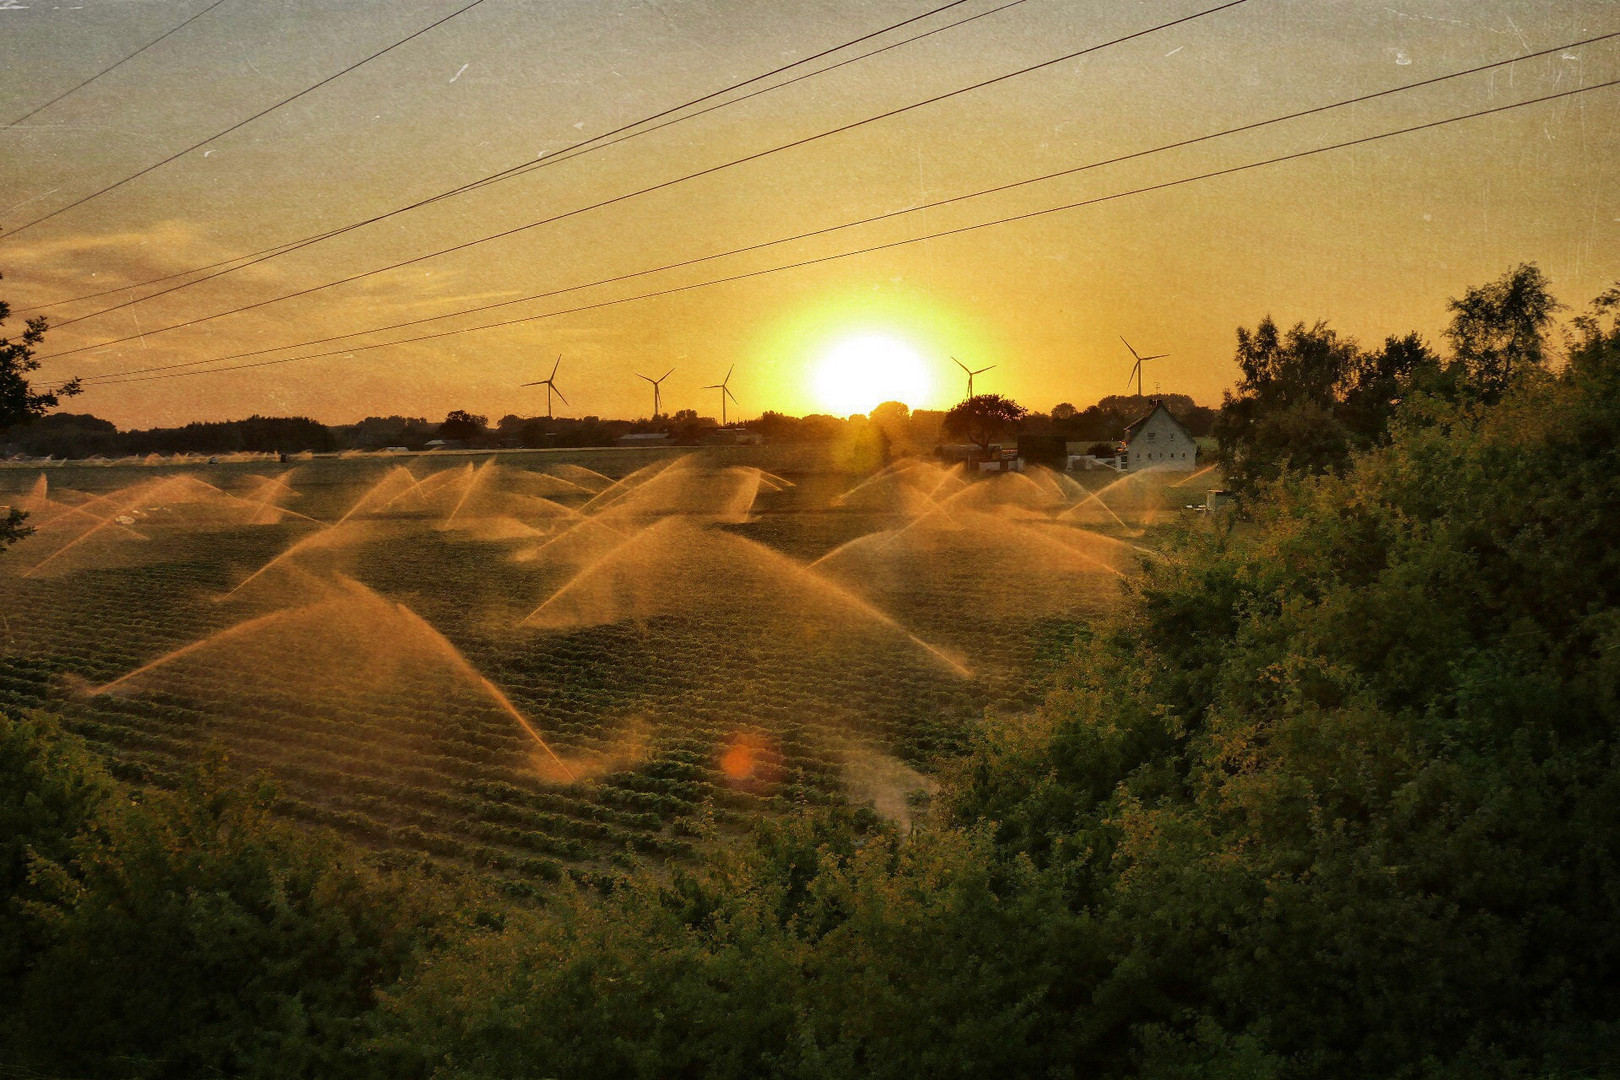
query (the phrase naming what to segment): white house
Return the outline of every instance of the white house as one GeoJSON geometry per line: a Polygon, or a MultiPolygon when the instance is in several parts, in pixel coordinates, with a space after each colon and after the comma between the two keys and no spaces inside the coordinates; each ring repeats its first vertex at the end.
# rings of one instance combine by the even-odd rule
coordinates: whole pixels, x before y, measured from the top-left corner
{"type": "Polygon", "coordinates": [[[1145,416],[1126,427],[1124,435],[1126,472],[1135,472],[1148,469],[1181,470],[1190,471],[1197,468],[1197,443],[1182,424],[1160,403],[1155,403],[1154,408],[1145,416]]]}

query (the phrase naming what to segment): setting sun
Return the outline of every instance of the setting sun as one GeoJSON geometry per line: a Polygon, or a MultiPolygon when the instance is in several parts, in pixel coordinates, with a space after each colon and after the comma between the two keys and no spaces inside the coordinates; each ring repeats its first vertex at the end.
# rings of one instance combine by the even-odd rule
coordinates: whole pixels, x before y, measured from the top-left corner
{"type": "Polygon", "coordinates": [[[923,357],[915,348],[903,340],[883,334],[864,334],[841,340],[830,348],[818,362],[815,377],[815,389],[820,402],[831,412],[838,415],[867,412],[882,401],[897,400],[914,407],[926,401],[932,390],[933,381],[923,357]]]}

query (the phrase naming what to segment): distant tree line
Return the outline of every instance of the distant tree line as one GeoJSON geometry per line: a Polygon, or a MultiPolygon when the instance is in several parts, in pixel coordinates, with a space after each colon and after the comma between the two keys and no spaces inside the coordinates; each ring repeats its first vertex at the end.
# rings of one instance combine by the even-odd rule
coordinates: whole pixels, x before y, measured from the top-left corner
{"type": "Polygon", "coordinates": [[[76,457],[187,453],[220,454],[249,451],[288,453],[307,451],[324,452],[340,448],[334,430],[313,420],[300,417],[251,417],[238,421],[190,423],[181,427],[120,431],[112,423],[87,414],[54,413],[7,433],[6,441],[13,449],[33,456],[76,457]]]}
{"type": "Polygon", "coordinates": [[[1061,435],[1075,442],[1101,442],[1119,439],[1127,425],[1143,417],[1157,404],[1163,404],[1195,438],[1210,436],[1217,410],[1195,404],[1192,398],[1184,394],[1166,393],[1148,396],[1130,395],[1109,395],[1083,410],[1067,402],[1059,403],[1048,413],[1032,412],[1025,419],[1021,429],[1027,433],[1061,435]]]}

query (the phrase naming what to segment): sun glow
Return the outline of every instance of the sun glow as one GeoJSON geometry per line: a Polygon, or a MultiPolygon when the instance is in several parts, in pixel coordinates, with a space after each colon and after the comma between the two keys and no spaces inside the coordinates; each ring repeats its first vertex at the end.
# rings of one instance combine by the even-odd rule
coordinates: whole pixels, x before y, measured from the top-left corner
{"type": "Polygon", "coordinates": [[[896,400],[915,407],[926,402],[931,394],[933,382],[926,362],[915,348],[903,340],[883,334],[865,334],[841,340],[826,351],[818,362],[814,382],[815,391],[823,406],[836,415],[868,412],[883,401],[896,400]]]}

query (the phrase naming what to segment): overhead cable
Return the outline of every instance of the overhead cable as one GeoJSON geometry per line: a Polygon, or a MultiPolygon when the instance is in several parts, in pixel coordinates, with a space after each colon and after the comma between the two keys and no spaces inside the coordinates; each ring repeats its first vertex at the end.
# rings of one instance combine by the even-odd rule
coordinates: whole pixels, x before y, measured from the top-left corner
{"type": "Polygon", "coordinates": [[[304,89],[227,127],[221,131],[172,154],[121,179],[0,235],[0,239],[8,239],[70,210],[117,189],[245,126],[301,98],[482,4],[486,0],[471,0],[471,2],[304,89]]]}
{"type": "Polygon", "coordinates": [[[197,19],[223,4],[226,0],[215,1],[159,36],[120,58],[115,62],[7,124],[7,128],[17,127],[39,113],[63,100],[113,71],[179,31],[197,19]]]}
{"type": "Polygon", "coordinates": [[[1619,37],[1620,30],[1430,78],[1200,135],[954,196],[791,235],[514,298],[347,333],[198,360],[139,368],[87,377],[86,382],[136,374],[217,363],[364,336],[520,304],[687,267],[888,220],[1033,185],[1220,139],[1494,70],[1517,63],[1619,37]]]}
{"type": "Polygon", "coordinates": [[[388,342],[218,368],[179,371],[98,382],[94,386],[107,386],[231,372],[383,349],[408,344],[534,322],[587,311],[599,310],[631,303],[774,274],[1015,223],[1257,169],[1493,115],[1620,85],[1620,78],[1604,82],[1357,138],[1086,199],[931,233],[703,281],[535,315],[388,342]]]}
{"type": "Polygon", "coordinates": [[[330,289],[537,228],[727,170],[903,114],[951,98],[1062,63],[1246,3],[1250,0],[1228,0],[1216,6],[1026,67],[766,149],[565,212],[349,276],[181,322],[71,350],[64,350],[51,355],[61,356],[138,339],[144,339],[330,289]]]}
{"type": "Polygon", "coordinates": [[[491,174],[379,214],[338,227],[182,271],[66,299],[15,309],[19,312],[43,310],[225,267],[229,269],[56,324],[64,326],[195,285],[452,197],[574,158],[764,94],[1016,6],[1027,0],[1014,0],[987,11],[972,15],[801,76],[708,107],[697,112],[664,120],[681,111],[704,103],[956,7],[971,0],[951,0],[946,4],[761,74],[745,79],[570,145],[538,159],[528,159],[491,174]],[[660,120],[665,122],[639,130],[633,130],[660,120]]]}

